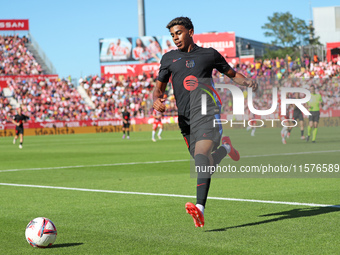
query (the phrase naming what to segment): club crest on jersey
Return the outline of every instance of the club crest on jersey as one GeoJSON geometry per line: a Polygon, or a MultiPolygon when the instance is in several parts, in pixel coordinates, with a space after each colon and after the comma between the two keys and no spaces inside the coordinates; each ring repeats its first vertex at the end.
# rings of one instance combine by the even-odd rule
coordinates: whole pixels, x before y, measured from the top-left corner
{"type": "Polygon", "coordinates": [[[188,68],[192,68],[196,65],[195,64],[194,60],[186,60],[186,67],[188,68]]]}

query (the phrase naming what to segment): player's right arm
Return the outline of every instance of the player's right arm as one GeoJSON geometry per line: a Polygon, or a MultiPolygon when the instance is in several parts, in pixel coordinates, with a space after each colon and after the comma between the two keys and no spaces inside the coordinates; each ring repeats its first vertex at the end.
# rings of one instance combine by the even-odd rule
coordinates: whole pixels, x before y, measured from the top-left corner
{"type": "Polygon", "coordinates": [[[165,111],[165,107],[164,103],[165,99],[163,97],[167,84],[167,83],[157,80],[156,83],[156,85],[153,94],[153,108],[158,111],[160,112],[164,112],[165,111]]]}
{"type": "Polygon", "coordinates": [[[228,64],[225,59],[220,53],[213,49],[214,55],[214,68],[215,68],[220,72],[226,75],[235,82],[240,85],[252,88],[252,91],[256,91],[258,87],[258,85],[256,81],[252,79],[247,78],[242,74],[241,73],[236,71],[232,68],[228,64]]]}
{"type": "Polygon", "coordinates": [[[158,111],[160,112],[164,112],[165,111],[165,107],[164,103],[165,99],[163,98],[166,87],[168,82],[171,75],[171,72],[169,67],[171,62],[170,59],[170,52],[163,55],[163,56],[160,62],[160,66],[158,75],[158,79],[157,79],[155,88],[153,92],[153,108],[158,111]]]}

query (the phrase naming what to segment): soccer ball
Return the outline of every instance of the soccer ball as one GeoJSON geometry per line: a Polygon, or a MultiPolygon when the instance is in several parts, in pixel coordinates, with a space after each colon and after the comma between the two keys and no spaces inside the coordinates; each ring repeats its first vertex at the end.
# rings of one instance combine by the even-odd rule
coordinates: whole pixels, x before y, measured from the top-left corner
{"type": "Polygon", "coordinates": [[[27,241],[31,246],[41,248],[45,248],[50,246],[55,242],[57,235],[57,230],[54,224],[50,219],[43,217],[38,217],[29,222],[26,228],[25,235],[27,241]]]}

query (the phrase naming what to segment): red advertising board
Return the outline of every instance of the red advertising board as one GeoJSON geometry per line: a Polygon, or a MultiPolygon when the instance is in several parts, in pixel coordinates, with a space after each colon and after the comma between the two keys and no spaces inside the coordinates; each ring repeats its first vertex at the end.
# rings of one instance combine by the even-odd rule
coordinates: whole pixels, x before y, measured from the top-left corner
{"type": "Polygon", "coordinates": [[[194,35],[194,40],[197,45],[204,48],[208,48],[211,47],[215,49],[222,54],[222,56],[231,58],[236,56],[235,34],[234,32],[224,32],[220,33],[208,33],[198,34],[194,35]]]}
{"type": "Polygon", "coordinates": [[[157,74],[159,69],[160,64],[156,63],[151,63],[147,64],[137,64],[117,65],[109,65],[101,66],[101,75],[107,78],[112,76],[115,75],[134,76],[145,73],[148,74],[152,73],[157,74]]]}
{"type": "Polygon", "coordinates": [[[29,20],[27,19],[13,19],[9,20],[1,19],[0,22],[0,30],[8,30],[13,31],[22,30],[26,31],[29,30],[29,20]]]}

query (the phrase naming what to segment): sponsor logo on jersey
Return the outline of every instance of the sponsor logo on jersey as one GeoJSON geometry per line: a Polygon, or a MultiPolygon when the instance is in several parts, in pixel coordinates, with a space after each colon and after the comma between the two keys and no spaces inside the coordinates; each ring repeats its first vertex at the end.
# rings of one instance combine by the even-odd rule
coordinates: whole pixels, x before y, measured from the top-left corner
{"type": "Polygon", "coordinates": [[[191,91],[195,90],[197,88],[198,84],[198,80],[195,76],[191,75],[188,76],[184,79],[183,84],[186,90],[191,91]]]}

